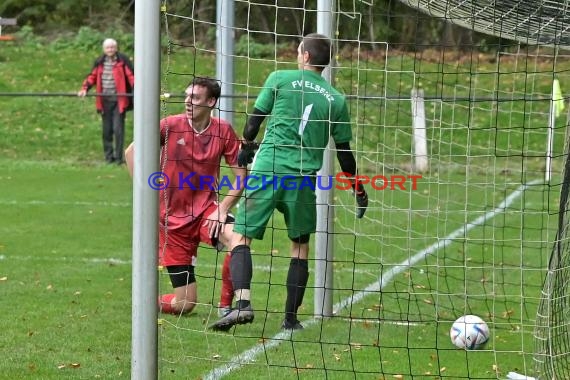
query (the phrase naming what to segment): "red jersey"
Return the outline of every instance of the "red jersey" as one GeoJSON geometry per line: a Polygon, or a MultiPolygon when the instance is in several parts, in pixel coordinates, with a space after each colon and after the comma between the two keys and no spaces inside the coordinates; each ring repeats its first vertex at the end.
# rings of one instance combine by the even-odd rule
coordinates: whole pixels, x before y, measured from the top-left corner
{"type": "Polygon", "coordinates": [[[194,130],[185,114],[180,114],[167,117],[161,120],[161,163],[160,170],[166,174],[170,180],[169,185],[164,191],[160,191],[160,222],[164,223],[166,213],[165,202],[168,207],[168,229],[174,229],[183,227],[197,218],[202,217],[204,212],[212,203],[217,201],[217,187],[219,180],[222,156],[228,166],[237,166],[237,156],[240,143],[232,127],[227,121],[217,118],[211,118],[210,124],[206,129],[199,133],[194,130]]]}

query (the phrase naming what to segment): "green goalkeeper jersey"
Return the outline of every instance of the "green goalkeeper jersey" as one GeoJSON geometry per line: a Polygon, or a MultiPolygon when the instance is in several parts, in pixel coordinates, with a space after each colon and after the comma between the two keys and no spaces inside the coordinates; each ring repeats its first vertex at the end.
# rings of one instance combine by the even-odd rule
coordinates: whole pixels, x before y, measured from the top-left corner
{"type": "Polygon", "coordinates": [[[255,103],[255,107],[268,115],[265,133],[262,143],[253,163],[252,171],[263,174],[290,175],[313,175],[322,167],[324,150],[331,135],[336,143],[350,142],[352,136],[349,116],[345,98],[318,73],[310,70],[279,70],[269,75],[255,103]]]}

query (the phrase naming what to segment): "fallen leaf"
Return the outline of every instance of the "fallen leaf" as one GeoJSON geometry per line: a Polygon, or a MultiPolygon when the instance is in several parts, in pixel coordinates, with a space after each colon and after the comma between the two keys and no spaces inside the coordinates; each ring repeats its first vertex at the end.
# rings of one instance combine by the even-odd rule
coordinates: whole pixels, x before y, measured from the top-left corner
{"type": "Polygon", "coordinates": [[[336,353],[332,355],[335,357],[336,361],[340,361],[341,359],[341,358],[340,354],[336,354],[336,353]]]}
{"type": "Polygon", "coordinates": [[[507,318],[514,314],[514,311],[512,310],[507,310],[502,313],[502,317],[505,318],[507,318]]]}
{"type": "Polygon", "coordinates": [[[58,369],[62,369],[66,367],[66,365],[65,364],[61,364],[57,366],[58,369]]]}
{"type": "Polygon", "coordinates": [[[48,290],[52,290],[53,288],[53,287],[51,284],[47,286],[46,289],[48,290]]]}
{"type": "Polygon", "coordinates": [[[76,295],[76,296],[81,294],[81,291],[77,291],[73,294],[75,295],[76,295]]]}
{"type": "Polygon", "coordinates": [[[446,371],[446,367],[442,367],[440,370],[440,372],[445,372],[446,371]]]}
{"type": "Polygon", "coordinates": [[[80,363],[71,363],[71,367],[74,368],[80,368],[81,364],[80,366],[80,363]]]}

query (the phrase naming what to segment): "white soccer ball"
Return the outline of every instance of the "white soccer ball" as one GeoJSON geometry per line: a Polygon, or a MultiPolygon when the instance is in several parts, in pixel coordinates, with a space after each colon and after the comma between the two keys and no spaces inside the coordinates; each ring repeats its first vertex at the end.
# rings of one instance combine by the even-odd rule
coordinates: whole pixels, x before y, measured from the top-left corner
{"type": "Polygon", "coordinates": [[[473,350],[479,349],[488,341],[490,333],[488,326],[484,320],[477,316],[473,315],[464,315],[456,320],[453,324],[450,330],[450,335],[452,343],[457,347],[462,349],[473,350]]]}

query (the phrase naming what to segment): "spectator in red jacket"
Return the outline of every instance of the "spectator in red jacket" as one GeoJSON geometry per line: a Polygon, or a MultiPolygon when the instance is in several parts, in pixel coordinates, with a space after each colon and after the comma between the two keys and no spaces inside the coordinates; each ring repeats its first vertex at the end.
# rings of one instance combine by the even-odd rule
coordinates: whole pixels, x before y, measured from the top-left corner
{"type": "Polygon", "coordinates": [[[78,97],[84,97],[91,88],[95,85],[97,90],[96,103],[97,112],[102,115],[102,135],[105,160],[109,163],[123,164],[124,128],[126,111],[132,109],[132,97],[123,95],[132,92],[134,85],[134,68],[128,57],[118,51],[117,41],[109,38],[103,42],[103,55],[97,58],[90,73],[84,81],[81,89],[78,93],[78,97]],[[113,147],[113,135],[116,141],[113,147]]]}

